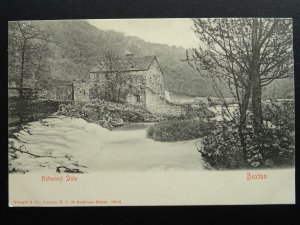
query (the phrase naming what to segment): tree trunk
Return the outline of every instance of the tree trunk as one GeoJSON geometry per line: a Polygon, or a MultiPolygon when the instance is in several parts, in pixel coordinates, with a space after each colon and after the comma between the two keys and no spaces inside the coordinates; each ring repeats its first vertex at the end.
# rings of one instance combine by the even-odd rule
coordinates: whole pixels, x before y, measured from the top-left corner
{"type": "Polygon", "coordinates": [[[23,79],[24,75],[24,71],[25,57],[26,45],[26,41],[24,41],[22,49],[21,58],[21,64],[20,79],[20,99],[22,102],[23,98],[23,89],[24,87],[23,88],[24,84],[23,86],[24,81],[23,79]]]}
{"type": "Polygon", "coordinates": [[[262,111],[261,98],[262,93],[261,86],[260,77],[254,76],[256,77],[253,77],[252,97],[252,102],[253,120],[253,125],[254,131],[256,134],[260,134],[262,129],[263,121],[262,111]]]}
{"type": "Polygon", "coordinates": [[[20,83],[19,88],[20,86],[19,93],[19,103],[20,101],[19,107],[20,107],[19,111],[19,115],[20,123],[23,123],[24,118],[23,117],[24,114],[23,113],[25,109],[23,108],[25,107],[24,96],[23,92],[24,86],[24,68],[25,60],[26,42],[26,38],[23,43],[21,57],[21,64],[20,79],[20,83]]]}
{"type": "Polygon", "coordinates": [[[252,41],[252,53],[251,72],[250,70],[252,81],[252,102],[253,120],[253,124],[254,132],[259,135],[261,132],[263,122],[262,111],[261,100],[262,90],[260,76],[259,70],[260,71],[259,59],[260,53],[258,37],[258,21],[257,19],[253,19],[252,41]]]}
{"type": "Polygon", "coordinates": [[[243,152],[243,157],[244,163],[246,166],[247,162],[247,152],[244,133],[246,127],[247,111],[250,97],[251,93],[251,82],[246,88],[242,101],[240,107],[241,107],[240,112],[240,123],[238,129],[240,140],[243,152]]]}
{"type": "Polygon", "coordinates": [[[247,111],[248,107],[251,94],[251,85],[252,87],[251,83],[246,87],[245,92],[242,100],[241,107],[241,116],[240,114],[241,118],[241,124],[244,129],[246,127],[246,123],[247,111]]]}

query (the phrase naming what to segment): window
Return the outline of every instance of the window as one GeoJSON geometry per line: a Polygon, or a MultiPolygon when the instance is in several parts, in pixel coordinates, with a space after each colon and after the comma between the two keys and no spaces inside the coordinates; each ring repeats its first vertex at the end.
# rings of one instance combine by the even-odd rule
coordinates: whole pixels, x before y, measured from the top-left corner
{"type": "Polygon", "coordinates": [[[136,96],[136,101],[138,102],[142,101],[140,99],[140,95],[136,95],[135,98],[136,96]]]}

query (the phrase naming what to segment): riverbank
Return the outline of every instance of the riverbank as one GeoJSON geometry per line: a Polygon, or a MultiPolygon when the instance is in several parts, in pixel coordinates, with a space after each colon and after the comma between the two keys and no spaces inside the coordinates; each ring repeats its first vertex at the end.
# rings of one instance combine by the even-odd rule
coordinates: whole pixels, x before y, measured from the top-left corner
{"type": "Polygon", "coordinates": [[[130,123],[145,122],[156,122],[166,120],[167,118],[162,116],[156,115],[151,113],[144,108],[131,105],[104,101],[102,100],[96,100],[98,101],[80,102],[73,102],[60,105],[58,111],[54,115],[60,116],[58,115],[68,116],[76,118],[82,118],[89,122],[95,123],[100,125],[105,128],[110,129],[117,127],[123,126],[130,123]]]}

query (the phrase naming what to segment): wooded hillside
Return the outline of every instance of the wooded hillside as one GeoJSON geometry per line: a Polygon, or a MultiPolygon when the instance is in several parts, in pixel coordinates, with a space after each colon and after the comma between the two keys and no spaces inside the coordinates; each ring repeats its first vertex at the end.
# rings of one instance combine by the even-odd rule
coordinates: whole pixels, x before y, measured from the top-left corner
{"type": "MultiPolygon", "coordinates": [[[[127,50],[131,51],[136,57],[151,55],[156,55],[163,71],[165,76],[165,82],[168,90],[180,94],[195,96],[201,96],[214,95],[214,91],[211,85],[211,82],[202,77],[185,62],[181,61],[185,56],[186,49],[181,47],[169,46],[165,44],[156,44],[147,42],[137,37],[127,36],[121,32],[101,30],[84,21],[44,21],[39,24],[53,34],[54,44],[52,44],[52,53],[49,60],[51,66],[50,75],[53,78],[57,78],[66,80],[81,79],[87,78],[89,72],[99,61],[106,51],[111,50],[121,55],[127,50]]],[[[270,84],[264,91],[263,96],[266,98],[274,97],[275,98],[284,98],[293,96],[293,79],[284,79],[270,84]]]]}

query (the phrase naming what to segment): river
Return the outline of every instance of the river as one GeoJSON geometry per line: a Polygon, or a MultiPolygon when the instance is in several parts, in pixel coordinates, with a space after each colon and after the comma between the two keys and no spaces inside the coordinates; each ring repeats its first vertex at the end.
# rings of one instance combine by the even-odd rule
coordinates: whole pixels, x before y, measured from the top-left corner
{"type": "Polygon", "coordinates": [[[22,150],[23,153],[17,151],[17,158],[11,161],[12,167],[29,172],[34,171],[46,170],[56,171],[57,167],[62,166],[72,169],[78,169],[82,172],[115,171],[157,171],[198,170],[204,170],[203,162],[200,155],[197,151],[198,140],[175,142],[161,142],[155,141],[146,137],[146,132],[148,124],[133,124],[110,131],[96,124],[87,122],[83,119],[66,117],[59,117],[49,118],[38,121],[31,122],[20,131],[14,134],[18,138],[9,138],[9,144],[22,150]]]}

